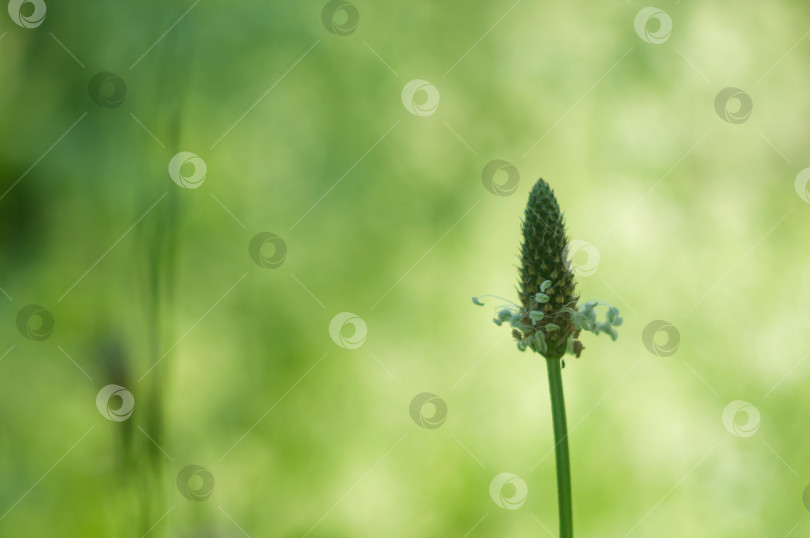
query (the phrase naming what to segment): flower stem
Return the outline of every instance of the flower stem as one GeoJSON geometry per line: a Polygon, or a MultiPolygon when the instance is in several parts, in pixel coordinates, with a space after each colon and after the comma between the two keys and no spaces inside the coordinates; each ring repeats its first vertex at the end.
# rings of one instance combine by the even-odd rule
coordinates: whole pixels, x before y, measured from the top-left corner
{"type": "Polygon", "coordinates": [[[560,533],[560,538],[573,538],[570,464],[567,435],[567,430],[561,370],[561,357],[546,359],[547,363],[555,443],[556,468],[560,533]]]}

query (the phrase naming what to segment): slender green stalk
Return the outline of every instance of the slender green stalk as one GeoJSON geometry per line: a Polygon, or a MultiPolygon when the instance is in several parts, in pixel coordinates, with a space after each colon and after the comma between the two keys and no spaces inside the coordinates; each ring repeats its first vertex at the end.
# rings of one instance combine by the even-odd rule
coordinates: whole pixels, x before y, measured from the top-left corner
{"type": "Polygon", "coordinates": [[[570,465],[567,435],[567,429],[561,373],[561,357],[546,359],[547,363],[555,443],[556,468],[560,532],[560,538],[573,538],[573,533],[570,465]]]}

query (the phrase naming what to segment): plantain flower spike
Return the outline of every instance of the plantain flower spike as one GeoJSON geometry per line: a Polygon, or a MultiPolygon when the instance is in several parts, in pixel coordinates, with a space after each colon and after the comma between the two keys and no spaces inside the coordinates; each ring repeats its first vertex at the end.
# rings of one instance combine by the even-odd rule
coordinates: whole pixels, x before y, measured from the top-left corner
{"type": "MultiPolygon", "coordinates": [[[[579,302],[572,261],[567,250],[568,241],[564,218],[552,189],[543,179],[539,179],[531,190],[522,222],[523,241],[521,246],[518,289],[521,305],[509,303],[498,308],[494,322],[498,325],[508,322],[512,328],[512,333],[520,350],[531,349],[548,359],[560,359],[566,352],[579,357],[584,348],[579,339],[582,329],[597,334],[605,331],[614,341],[617,336],[616,327],[622,324],[618,309],[600,301],[579,302]],[[598,321],[595,309],[599,306],[607,307],[604,319],[598,321]]],[[[483,305],[479,297],[474,297],[473,302],[478,305],[483,305]]]]}

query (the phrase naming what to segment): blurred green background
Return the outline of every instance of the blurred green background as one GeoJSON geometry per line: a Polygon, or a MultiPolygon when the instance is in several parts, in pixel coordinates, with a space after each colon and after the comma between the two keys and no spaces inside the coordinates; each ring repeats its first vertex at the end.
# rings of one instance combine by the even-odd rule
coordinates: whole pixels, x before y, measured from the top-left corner
{"type": "MultiPolygon", "coordinates": [[[[808,361],[807,235],[810,207],[797,175],[807,167],[810,45],[807,3],[668,2],[637,32],[634,23],[644,5],[633,2],[415,2],[376,4],[369,2],[47,2],[47,15],[27,29],[0,13],[0,248],[0,406],[0,536],[212,536],[412,537],[557,535],[556,490],[548,390],[542,358],[517,351],[506,330],[490,323],[490,309],[472,306],[470,296],[491,293],[514,300],[520,216],[533,181],[542,175],[555,189],[573,238],[589,242],[600,253],[595,273],[579,278],[582,299],[603,299],[621,308],[625,321],[617,343],[590,335],[582,359],[569,359],[564,373],[572,459],[575,523],[578,536],[810,536],[806,421],[808,361]],[[168,162],[183,150],[203,159],[208,172],[200,187],[186,190],[171,180],[168,162]],[[95,404],[98,392],[112,383],[131,391],[135,409],[126,420],[108,420],[95,404]],[[52,334],[33,341],[18,328],[19,313],[28,304],[42,305],[54,318],[52,334]],[[505,471],[525,482],[528,494],[507,510],[489,492],[493,479],[505,471]],[[425,391],[447,404],[446,420],[421,427],[408,408],[425,391]],[[251,239],[262,231],[276,234],[287,245],[286,259],[267,245],[261,252],[278,266],[262,267],[247,252],[251,239]],[[513,190],[503,170],[485,187],[481,170],[494,159],[512,163],[521,180],[513,190]],[[716,96],[726,87],[740,88],[753,102],[749,118],[743,96],[728,103],[729,123],[716,111],[716,96]],[[330,336],[330,322],[343,311],[360,317],[342,327],[347,349],[330,336]],[[438,107],[424,90],[402,100],[403,87],[419,78],[439,92],[438,107]],[[114,73],[127,87],[115,94],[116,77],[94,87],[91,81],[98,72],[114,73]],[[643,339],[644,329],[658,319],[675,328],[643,339]]],[[[19,21],[36,20],[37,6],[27,3],[19,21]]],[[[518,490],[513,481],[500,492],[509,500],[518,490]]],[[[22,319],[35,334],[40,321],[22,319]]]]}

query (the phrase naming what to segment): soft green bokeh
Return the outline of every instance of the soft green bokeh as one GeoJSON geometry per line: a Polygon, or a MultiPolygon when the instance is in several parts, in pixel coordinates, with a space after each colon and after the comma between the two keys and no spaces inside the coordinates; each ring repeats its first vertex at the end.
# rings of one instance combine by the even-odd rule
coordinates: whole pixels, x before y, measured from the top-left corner
{"type": "Polygon", "coordinates": [[[356,537],[543,536],[557,527],[551,419],[543,359],[517,351],[505,327],[497,328],[469,297],[490,292],[513,299],[522,208],[535,177],[543,176],[555,189],[573,238],[591,242],[601,254],[597,272],[579,280],[582,299],[604,299],[620,307],[625,320],[618,341],[587,335],[582,359],[568,359],[564,373],[572,456],[575,526],[578,536],[799,536],[810,533],[802,493],[810,481],[806,430],[809,285],[806,243],[810,208],[794,189],[794,178],[807,165],[810,57],[807,3],[664,2],[674,28],[665,44],[646,44],[634,31],[637,3],[463,2],[355,3],[361,17],[356,32],[342,37],[328,32],[320,20],[324,2],[233,2],[202,0],[177,23],[193,2],[46,2],[48,16],[39,28],[22,29],[0,12],[0,171],[4,195],[0,202],[0,395],[0,536],[273,536],[356,537]],[[167,175],[168,160],[180,150],[198,153],[209,167],[204,185],[181,190],[167,175]],[[96,409],[96,393],[110,382],[125,386],[135,395],[135,412],[124,422],[107,421],[96,409]],[[31,302],[45,306],[55,316],[54,332],[45,342],[28,341],[16,328],[17,312],[31,302]],[[127,83],[126,99],[118,109],[99,108],[88,96],[88,82],[99,71],[112,71],[127,83]],[[195,503],[181,496],[174,480],[188,463],[206,467],[217,481],[211,498],[195,503]],[[399,94],[411,79],[426,79],[441,92],[437,111],[423,118],[408,113],[399,94]],[[259,268],[247,253],[251,237],[268,230],[286,241],[288,256],[278,269],[259,268]],[[740,87],[753,99],[753,113],[743,124],[725,123],[714,110],[715,96],[725,87],[740,87]],[[437,429],[419,428],[409,416],[410,401],[421,392],[437,393],[448,405],[447,421],[437,429]],[[340,312],[353,312],[367,323],[368,337],[358,349],[340,349],[329,336],[329,323],[340,312]],[[502,510],[489,496],[490,481],[504,471],[525,479],[529,496],[518,510],[502,510]],[[515,164],[521,182],[512,196],[493,196],[482,184],[481,169],[496,158],[515,164]],[[642,343],[642,331],[652,320],[668,320],[680,333],[680,346],[670,358],[652,355],[642,343]],[[758,432],[736,438],[722,424],[723,409],[736,399],[752,403],[762,414],[758,432]]]}

